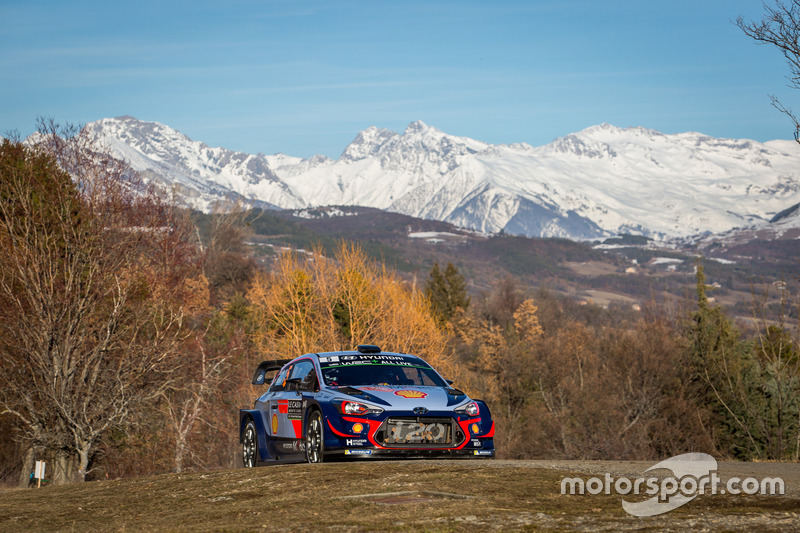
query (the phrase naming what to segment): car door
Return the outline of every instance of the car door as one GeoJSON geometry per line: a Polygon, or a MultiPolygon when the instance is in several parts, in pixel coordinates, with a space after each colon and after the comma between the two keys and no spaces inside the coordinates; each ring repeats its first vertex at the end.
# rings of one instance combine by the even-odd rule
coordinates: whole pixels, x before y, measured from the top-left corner
{"type": "Polygon", "coordinates": [[[278,460],[293,460],[302,456],[304,450],[298,438],[302,433],[300,414],[301,401],[296,385],[291,379],[292,374],[298,363],[293,363],[283,368],[273,382],[269,390],[267,402],[268,406],[267,425],[267,432],[270,437],[271,444],[270,448],[272,456],[278,460]],[[300,430],[298,435],[298,426],[300,430]]]}
{"type": "MultiPolygon", "coordinates": [[[[318,389],[314,364],[311,359],[302,359],[296,363],[290,371],[284,396],[287,426],[290,430],[287,437],[303,440],[304,406],[304,396],[307,397],[318,389]]],[[[280,410],[284,410],[282,405],[280,410]]]]}
{"type": "Polygon", "coordinates": [[[286,422],[281,419],[281,406],[289,373],[294,365],[288,365],[281,370],[272,381],[268,392],[263,398],[266,405],[267,433],[274,440],[281,438],[286,422]]]}
{"type": "MultiPolygon", "coordinates": [[[[302,359],[289,367],[285,376],[276,380],[275,387],[275,392],[271,400],[270,410],[272,414],[273,435],[278,439],[289,441],[303,441],[303,393],[307,394],[318,388],[313,362],[309,359],[302,359]]],[[[293,451],[299,447],[292,447],[293,451]]]]}

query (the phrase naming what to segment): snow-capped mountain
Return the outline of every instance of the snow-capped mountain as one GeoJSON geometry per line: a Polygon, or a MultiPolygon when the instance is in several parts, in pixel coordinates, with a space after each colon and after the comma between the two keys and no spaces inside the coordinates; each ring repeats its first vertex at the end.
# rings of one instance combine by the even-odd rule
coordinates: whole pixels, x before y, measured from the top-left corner
{"type": "Polygon", "coordinates": [[[231,151],[223,148],[212,148],[200,142],[193,141],[176,130],[155,122],[145,122],[126,116],[113,119],[104,119],[86,125],[112,154],[130,163],[133,168],[166,187],[191,206],[208,211],[216,201],[242,199],[260,206],[273,207],[299,207],[305,205],[272,170],[270,164],[263,154],[254,155],[231,151]]]}
{"type": "Polygon", "coordinates": [[[372,127],[361,132],[336,161],[323,156],[303,159],[280,154],[269,156],[239,153],[199,143],[164,125],[123,117],[88,124],[110,150],[153,179],[176,189],[189,205],[206,210],[221,198],[242,198],[257,204],[292,209],[328,205],[361,205],[394,211],[418,217],[442,220],[479,231],[586,239],[628,232],[661,238],[717,233],[768,221],[790,206],[800,203],[800,146],[790,141],[757,142],[748,140],[719,139],[696,133],[668,135],[642,128],[620,128],[604,124],[565,136],[538,148],[526,144],[494,145],[467,138],[448,135],[419,121],[410,124],[402,134],[372,127]]]}

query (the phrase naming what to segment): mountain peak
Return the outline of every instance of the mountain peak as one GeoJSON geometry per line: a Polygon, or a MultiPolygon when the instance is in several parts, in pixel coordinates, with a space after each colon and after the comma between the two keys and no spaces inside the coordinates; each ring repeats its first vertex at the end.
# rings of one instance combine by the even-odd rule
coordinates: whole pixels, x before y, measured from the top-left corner
{"type": "Polygon", "coordinates": [[[383,145],[392,138],[397,137],[398,134],[389,130],[377,128],[376,126],[371,126],[360,132],[356,137],[346,148],[342,154],[341,159],[345,160],[354,161],[364,159],[378,152],[383,145]]]}
{"type": "Polygon", "coordinates": [[[625,134],[629,134],[646,137],[664,137],[663,133],[657,130],[646,128],[639,126],[634,126],[621,128],[605,122],[598,125],[588,127],[581,131],[575,135],[588,136],[597,136],[612,135],[617,136],[625,134]]]}
{"type": "Polygon", "coordinates": [[[406,134],[423,133],[431,130],[438,131],[434,128],[428,125],[420,120],[416,120],[418,121],[411,122],[407,127],[404,133],[406,134]]]}
{"type": "Polygon", "coordinates": [[[591,126],[580,131],[579,134],[591,135],[601,133],[619,133],[625,130],[606,122],[602,123],[597,125],[591,126]]]}

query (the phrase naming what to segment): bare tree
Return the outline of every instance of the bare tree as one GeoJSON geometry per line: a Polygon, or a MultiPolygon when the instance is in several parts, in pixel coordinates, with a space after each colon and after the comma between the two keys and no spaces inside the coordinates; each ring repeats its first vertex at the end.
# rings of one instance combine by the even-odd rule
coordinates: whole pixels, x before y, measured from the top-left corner
{"type": "Polygon", "coordinates": [[[249,225],[254,219],[251,212],[241,203],[223,203],[215,205],[206,231],[207,235],[204,241],[206,255],[205,272],[210,284],[212,304],[230,300],[235,293],[245,293],[256,268],[255,262],[250,256],[246,240],[252,234],[249,225]]]}
{"type": "MultiPolygon", "coordinates": [[[[766,14],[759,22],[745,21],[741,15],[735,21],[736,25],[748,36],[760,44],[769,44],[777,47],[786,59],[790,69],[789,86],[796,89],[800,89],[800,0],[792,0],[788,2],[778,0],[772,5],[764,4],[766,14]]],[[[800,122],[790,107],[784,105],[774,96],[770,95],[771,104],[791,119],[795,127],[794,138],[800,144],[800,122]]]]}
{"type": "Polygon", "coordinates": [[[175,470],[178,474],[183,471],[185,456],[190,453],[189,444],[189,438],[198,423],[203,421],[209,395],[215,391],[221,381],[225,376],[223,372],[228,356],[225,355],[209,359],[203,346],[198,346],[200,357],[196,379],[184,385],[179,385],[164,392],[164,397],[169,414],[169,423],[175,437],[174,460],[175,470]]]}
{"type": "Polygon", "coordinates": [[[139,182],[129,168],[99,151],[85,130],[61,127],[52,122],[42,123],[33,147],[5,140],[0,153],[0,257],[0,413],[12,413],[22,422],[30,448],[44,450],[55,459],[54,482],[85,480],[96,443],[108,428],[122,424],[140,403],[156,397],[169,385],[170,361],[183,335],[183,293],[199,262],[197,251],[180,219],[139,182]]]}

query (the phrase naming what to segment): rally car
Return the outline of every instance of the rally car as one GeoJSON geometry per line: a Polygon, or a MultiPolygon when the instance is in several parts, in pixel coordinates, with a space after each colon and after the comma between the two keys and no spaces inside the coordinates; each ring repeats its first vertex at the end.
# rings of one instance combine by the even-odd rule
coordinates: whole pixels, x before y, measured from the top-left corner
{"type": "Polygon", "coordinates": [[[256,399],[253,409],[240,410],[240,435],[244,467],[253,467],[266,462],[306,462],[317,463],[332,459],[388,457],[460,457],[493,458],[495,453],[493,439],[495,429],[488,406],[480,400],[473,400],[442,377],[420,357],[402,353],[384,352],[375,345],[361,345],[354,351],[311,353],[290,360],[266,361],[259,365],[252,380],[253,385],[269,384],[266,392],[256,399]],[[268,373],[278,371],[269,381],[268,373]]]}

